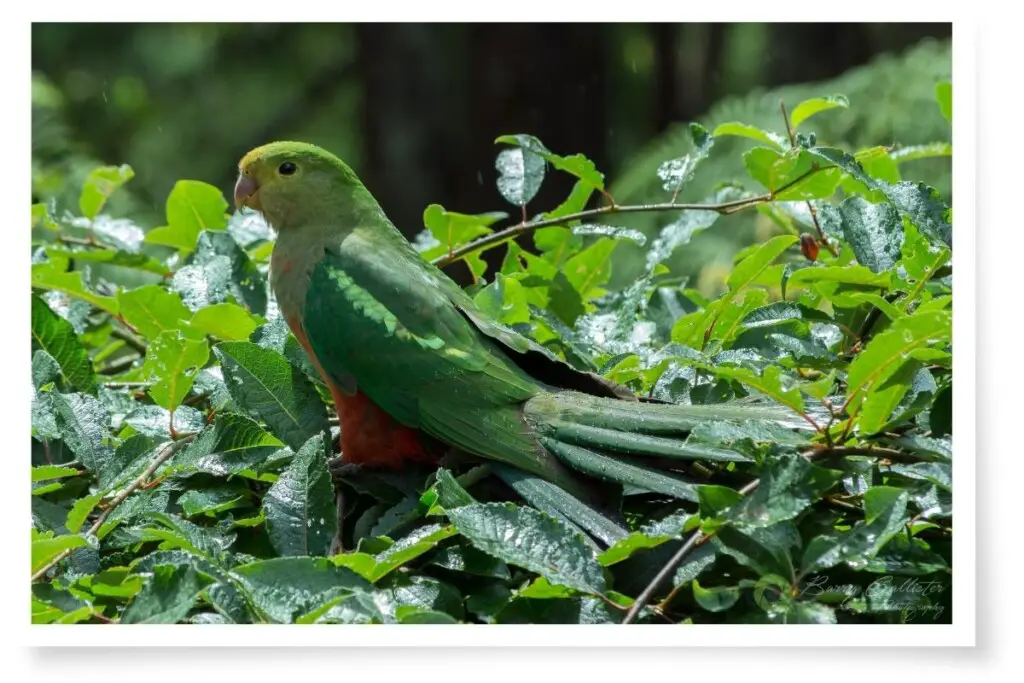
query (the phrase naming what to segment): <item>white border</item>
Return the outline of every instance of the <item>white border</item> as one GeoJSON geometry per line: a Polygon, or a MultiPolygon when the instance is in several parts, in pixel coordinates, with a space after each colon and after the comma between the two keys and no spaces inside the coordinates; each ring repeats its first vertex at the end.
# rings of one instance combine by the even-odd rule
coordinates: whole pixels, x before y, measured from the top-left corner
{"type": "MultiPolygon", "coordinates": [[[[305,628],[290,626],[149,626],[112,628],[79,624],[61,638],[59,625],[36,626],[18,631],[24,644],[53,645],[58,641],[81,646],[127,645],[140,646],[315,646],[388,647],[410,644],[435,647],[457,644],[470,647],[504,645],[555,647],[766,646],[775,647],[837,645],[876,646],[934,646],[973,645],[975,640],[975,457],[975,324],[975,226],[974,222],[975,30],[972,22],[957,21],[954,36],[954,147],[954,179],[957,219],[955,238],[956,277],[954,334],[956,338],[954,421],[956,500],[954,563],[954,625],[913,626],[803,626],[773,627],[741,626],[632,626],[626,630],[607,626],[309,626],[305,628]]],[[[386,14],[406,20],[502,21],[526,19],[620,21],[666,20],[664,5],[629,3],[627,17],[577,7],[558,7],[549,2],[521,1],[508,8],[511,15],[478,6],[445,13],[435,3],[389,4],[386,14]]],[[[205,20],[272,19],[252,3],[178,2],[146,8],[147,20],[181,20],[183,12],[205,20]]],[[[14,293],[8,300],[7,313],[28,325],[28,297],[17,294],[28,280],[27,235],[15,217],[8,229],[15,253],[0,275],[13,281],[1,291],[14,293]]],[[[140,6],[118,0],[101,3],[52,3],[33,9],[41,20],[101,20],[104,11],[114,20],[127,20],[140,6]]],[[[5,57],[3,64],[19,87],[13,89],[27,99],[29,55],[24,22],[10,21],[3,24],[5,57]]],[[[26,169],[30,140],[19,137],[4,144],[23,161],[4,168],[3,207],[22,206],[29,191],[26,169]]],[[[4,477],[3,517],[14,529],[25,517],[24,465],[15,457],[8,460],[10,476],[4,477]]],[[[913,6],[891,2],[861,2],[857,8],[865,15],[832,20],[921,20],[925,10],[937,16],[936,3],[913,6]]],[[[0,569],[12,575],[7,585],[25,585],[25,599],[10,604],[6,619],[18,622],[27,611],[27,583],[17,567],[29,565],[27,544],[14,544],[0,569]]],[[[3,395],[2,434],[26,434],[27,394],[3,395]]],[[[29,356],[28,335],[4,337],[1,356],[8,364],[29,356]]],[[[352,3],[337,20],[389,20],[369,3],[352,3]]],[[[769,20],[779,15],[769,3],[739,3],[743,21],[769,20]]],[[[716,10],[687,3],[678,20],[729,20],[707,15],[716,10]]],[[[289,21],[327,19],[321,9],[289,5],[289,21]]],[[[27,364],[8,366],[10,387],[26,385],[27,364]]],[[[27,106],[15,101],[8,113],[24,122],[20,130],[28,130],[27,106]]],[[[823,20],[820,6],[800,8],[800,20],[823,20]]]]}

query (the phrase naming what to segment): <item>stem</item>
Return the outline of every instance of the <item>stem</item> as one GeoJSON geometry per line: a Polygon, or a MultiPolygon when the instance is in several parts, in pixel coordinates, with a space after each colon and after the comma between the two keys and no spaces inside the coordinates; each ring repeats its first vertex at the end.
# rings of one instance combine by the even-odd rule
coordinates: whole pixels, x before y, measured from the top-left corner
{"type": "Polygon", "coordinates": [[[138,355],[132,355],[112,362],[98,369],[97,372],[104,375],[116,375],[130,368],[135,362],[142,357],[138,355]]]}
{"type": "Polygon", "coordinates": [[[146,353],[147,349],[146,343],[140,338],[127,330],[123,330],[114,326],[111,332],[111,336],[125,341],[127,345],[144,355],[146,353]]]}
{"type": "MultiPolygon", "coordinates": [[[[646,604],[650,601],[654,593],[668,576],[673,573],[686,556],[696,547],[710,538],[714,534],[705,534],[698,528],[690,536],[645,588],[634,602],[622,623],[627,624],[632,623],[646,604]]],[[[759,479],[755,479],[739,490],[740,495],[746,495],[756,489],[759,484],[759,479]]],[[[669,604],[683,584],[674,588],[658,607],[659,611],[669,604]]]]}
{"type": "MultiPolygon", "coordinates": [[[[177,441],[168,443],[154,458],[152,462],[143,473],[111,501],[109,505],[99,516],[94,523],[86,533],[88,535],[96,535],[99,530],[111,513],[115,509],[135,491],[145,484],[160,466],[172,457],[175,453],[194,439],[196,435],[192,434],[184,437],[177,441]]],[[[62,552],[30,577],[33,582],[43,579],[48,571],[71,554],[72,550],[70,549],[62,552]]]]}
{"type": "MultiPolygon", "coordinates": [[[[624,619],[623,624],[633,623],[646,604],[648,604],[659,587],[676,569],[694,548],[710,539],[715,533],[705,534],[697,528],[639,595],[624,619]]],[[[906,455],[894,450],[881,448],[839,447],[817,447],[804,452],[802,456],[809,460],[832,455],[878,455],[892,459],[899,458],[906,459],[906,455]]],[[[673,589],[657,607],[658,611],[664,610],[671,602],[681,588],[682,584],[673,589]]],[[[755,478],[737,492],[742,496],[746,496],[758,487],[760,480],[755,478]]]]}
{"type": "Polygon", "coordinates": [[[440,268],[451,264],[471,254],[499,244],[523,234],[542,228],[562,225],[575,221],[588,219],[611,214],[680,211],[694,210],[711,211],[724,215],[728,215],[761,204],[773,201],[777,195],[826,167],[816,167],[771,192],[738,200],[714,204],[696,204],[662,203],[620,206],[614,204],[578,212],[555,218],[519,223],[466,244],[433,261],[432,264],[440,268]]]}
{"type": "MultiPolygon", "coordinates": [[[[813,226],[818,234],[819,243],[825,246],[834,257],[839,257],[839,251],[837,247],[828,241],[821,227],[818,219],[816,210],[812,203],[808,200],[806,204],[810,214],[813,226]]],[[[792,127],[784,101],[780,101],[780,107],[791,146],[796,147],[795,133],[792,127]]]]}
{"type": "Polygon", "coordinates": [[[84,239],[71,236],[61,236],[56,239],[60,243],[94,248],[105,249],[104,245],[98,244],[94,239],[84,239]]]}

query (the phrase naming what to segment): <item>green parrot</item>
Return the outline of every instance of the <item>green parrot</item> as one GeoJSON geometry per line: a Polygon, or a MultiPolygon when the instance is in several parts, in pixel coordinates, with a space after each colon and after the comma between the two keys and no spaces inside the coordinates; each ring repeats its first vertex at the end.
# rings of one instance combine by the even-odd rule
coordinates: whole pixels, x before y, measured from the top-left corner
{"type": "Polygon", "coordinates": [[[341,159],[314,145],[296,142],[276,142],[254,149],[242,158],[234,193],[236,206],[259,210],[277,234],[269,275],[279,309],[330,389],[339,415],[341,456],[344,463],[396,469],[415,462],[435,463],[446,449],[456,449],[536,475],[575,495],[593,500],[598,481],[624,484],[696,501],[694,486],[672,469],[684,469],[692,460],[746,460],[738,452],[686,444],[686,433],[701,421],[763,418],[786,424],[789,419],[776,405],[679,405],[642,400],[626,389],[595,374],[579,371],[540,345],[487,317],[458,285],[437,268],[424,261],[388,218],[355,173],[341,159]]]}

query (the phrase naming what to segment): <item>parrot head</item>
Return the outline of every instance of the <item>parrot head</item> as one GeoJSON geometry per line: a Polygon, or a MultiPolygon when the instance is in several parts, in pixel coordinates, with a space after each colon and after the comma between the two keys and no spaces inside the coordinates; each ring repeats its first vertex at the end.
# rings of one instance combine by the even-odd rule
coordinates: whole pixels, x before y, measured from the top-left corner
{"type": "Polygon", "coordinates": [[[253,149],[242,158],[238,168],[239,174],[234,191],[234,200],[238,210],[244,206],[260,211],[275,230],[287,230],[298,227],[330,210],[331,206],[352,197],[352,190],[362,185],[352,170],[337,157],[323,149],[307,143],[282,141],[270,143],[253,149]]]}

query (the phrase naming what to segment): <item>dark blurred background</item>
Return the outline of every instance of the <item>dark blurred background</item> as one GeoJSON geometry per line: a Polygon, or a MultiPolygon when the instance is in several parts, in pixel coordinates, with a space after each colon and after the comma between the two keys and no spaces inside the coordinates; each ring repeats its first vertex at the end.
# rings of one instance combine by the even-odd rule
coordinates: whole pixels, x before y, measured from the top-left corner
{"type": "MultiPolygon", "coordinates": [[[[230,191],[238,158],[251,147],[280,138],[315,142],[339,154],[356,169],[396,224],[409,236],[422,229],[422,211],[430,202],[470,214],[504,207],[494,187],[495,136],[531,132],[558,154],[586,153],[607,175],[621,204],[658,188],[651,171],[659,161],[687,151],[677,126],[694,119],[710,125],[733,119],[781,130],[777,101],[842,92],[851,98],[851,110],[833,115],[817,131],[837,144],[911,144],[948,139],[948,132],[930,97],[937,79],[950,76],[950,24],[261,24],[34,24],[33,29],[33,190],[36,200],[56,199],[73,209],[81,177],[97,163],[129,163],[137,173],[124,200],[144,229],[161,224],[165,197],[178,178],[200,179],[230,191]]],[[[532,214],[555,206],[565,195],[572,180],[552,174],[530,207],[532,214]]],[[[742,166],[714,168],[714,154],[694,192],[742,173],[742,166]]],[[[941,173],[930,181],[945,191],[941,173]]]]}

